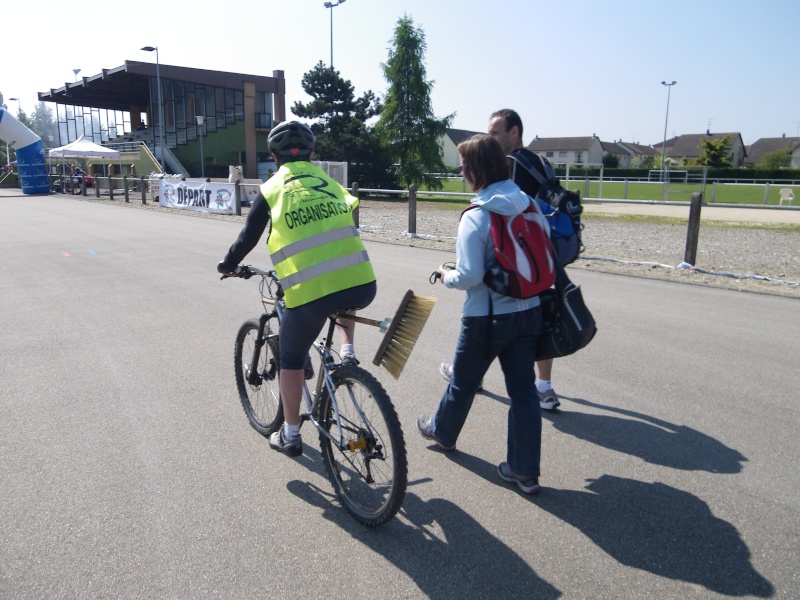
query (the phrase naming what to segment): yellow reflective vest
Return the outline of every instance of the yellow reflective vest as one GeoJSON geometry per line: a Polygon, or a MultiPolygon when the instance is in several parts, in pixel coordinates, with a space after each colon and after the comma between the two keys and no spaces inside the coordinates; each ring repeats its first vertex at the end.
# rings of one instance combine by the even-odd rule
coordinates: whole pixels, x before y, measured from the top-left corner
{"type": "Polygon", "coordinates": [[[358,200],[350,195],[339,183],[332,179],[320,168],[307,161],[296,161],[283,164],[271,178],[261,186],[261,192],[270,207],[272,226],[267,243],[273,265],[284,288],[286,307],[293,308],[339,291],[375,281],[375,276],[365,248],[356,228],[351,211],[358,206],[358,200]]]}

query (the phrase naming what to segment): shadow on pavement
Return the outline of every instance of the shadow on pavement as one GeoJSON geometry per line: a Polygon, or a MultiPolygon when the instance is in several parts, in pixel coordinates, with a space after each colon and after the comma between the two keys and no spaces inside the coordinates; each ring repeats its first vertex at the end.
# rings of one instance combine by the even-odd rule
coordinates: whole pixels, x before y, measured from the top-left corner
{"type": "MultiPolygon", "coordinates": [[[[768,597],[775,593],[772,584],[757,572],[750,563],[750,552],[733,525],[714,516],[706,503],[696,496],[661,483],[648,483],[604,474],[587,485],[587,491],[562,490],[544,487],[540,494],[530,498],[532,503],[579,530],[619,563],[664,577],[700,585],[710,590],[726,595],[768,597]]],[[[452,462],[498,485],[508,485],[498,480],[495,467],[482,459],[459,451],[450,455],[452,462]]]]}
{"type": "Polygon", "coordinates": [[[566,398],[562,396],[562,400],[618,414],[622,417],[569,411],[543,412],[543,418],[548,419],[557,430],[606,448],[638,457],[649,463],[682,470],[730,474],[742,472],[742,463],[748,459],[737,451],[726,446],[717,440],[690,427],[675,424],[634,411],[607,406],[576,398],[566,398]]]}
{"type": "MultiPolygon", "coordinates": [[[[288,483],[287,488],[299,498],[323,510],[322,516],[341,527],[345,532],[385,558],[413,579],[425,597],[443,600],[467,598],[529,598],[554,599],[561,596],[561,592],[539,577],[518,554],[489,532],[467,513],[452,502],[442,499],[421,500],[415,493],[407,493],[400,513],[405,519],[396,518],[382,527],[371,529],[357,523],[340,505],[333,495],[309,483],[295,480],[288,483]]],[[[393,597],[402,595],[404,590],[394,590],[385,582],[376,589],[376,597],[393,597]]]]}

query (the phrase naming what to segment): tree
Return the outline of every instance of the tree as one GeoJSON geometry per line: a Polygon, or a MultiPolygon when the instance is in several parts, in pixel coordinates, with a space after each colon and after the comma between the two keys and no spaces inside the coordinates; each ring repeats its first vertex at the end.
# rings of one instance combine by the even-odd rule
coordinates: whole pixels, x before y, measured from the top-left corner
{"type": "Polygon", "coordinates": [[[41,138],[45,148],[50,148],[58,146],[58,127],[51,109],[43,102],[39,102],[34,109],[29,121],[29,128],[41,138]],[[50,139],[51,135],[53,139],[51,143],[50,139]]]}
{"type": "Polygon", "coordinates": [[[632,166],[637,168],[650,169],[656,169],[660,164],[660,156],[653,154],[648,154],[644,155],[640,155],[634,158],[632,166]]]}
{"type": "Polygon", "coordinates": [[[731,167],[731,161],[730,155],[731,145],[731,136],[729,135],[721,139],[713,140],[701,137],[700,144],[702,152],[701,156],[696,159],[695,164],[713,167],[731,167]]]}
{"type": "Polygon", "coordinates": [[[776,150],[772,152],[764,153],[756,164],[756,168],[763,169],[776,170],[782,168],[789,168],[791,164],[792,147],[787,147],[776,150]]]}
{"type": "Polygon", "coordinates": [[[619,158],[616,156],[608,152],[603,155],[602,160],[603,166],[606,168],[617,168],[619,165],[619,158]]]}
{"type": "Polygon", "coordinates": [[[382,148],[374,131],[367,126],[366,121],[378,115],[381,109],[380,103],[370,90],[356,100],[351,82],[342,79],[338,71],[326,66],[320,61],[312,70],[304,74],[302,81],[303,90],[314,99],[306,104],[295,102],[291,111],[300,118],[317,119],[310,126],[317,139],[316,143],[315,156],[322,160],[345,161],[349,163],[349,178],[364,187],[391,188],[397,186],[393,175],[391,155],[382,148]]]}
{"type": "Polygon", "coordinates": [[[453,121],[454,113],[439,120],[434,117],[430,98],[433,82],[426,81],[426,72],[424,64],[426,45],[424,31],[415,27],[411,18],[405,16],[399,19],[394,35],[387,62],[381,64],[386,79],[389,84],[380,118],[376,126],[382,143],[391,149],[398,166],[399,179],[406,185],[413,183],[423,184],[430,189],[440,189],[444,186],[437,174],[446,172],[440,141],[453,121]]]}

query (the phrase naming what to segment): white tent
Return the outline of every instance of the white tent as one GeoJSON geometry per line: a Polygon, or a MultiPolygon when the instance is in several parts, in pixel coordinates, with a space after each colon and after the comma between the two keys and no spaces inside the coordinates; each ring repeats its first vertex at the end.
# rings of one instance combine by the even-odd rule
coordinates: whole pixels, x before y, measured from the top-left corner
{"type": "Polygon", "coordinates": [[[116,158],[120,156],[120,152],[94,143],[83,135],[73,142],[64,146],[49,150],[49,157],[101,157],[116,158]]]}

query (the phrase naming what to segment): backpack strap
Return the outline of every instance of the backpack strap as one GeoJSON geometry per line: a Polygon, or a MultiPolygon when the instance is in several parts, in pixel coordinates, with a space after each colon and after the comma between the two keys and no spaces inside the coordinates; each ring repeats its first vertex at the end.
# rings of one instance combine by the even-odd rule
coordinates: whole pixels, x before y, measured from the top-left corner
{"type": "Polygon", "coordinates": [[[514,152],[507,155],[507,157],[518,164],[533,176],[540,185],[548,188],[552,188],[556,182],[551,178],[546,177],[537,169],[523,152],[514,152]]]}

